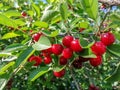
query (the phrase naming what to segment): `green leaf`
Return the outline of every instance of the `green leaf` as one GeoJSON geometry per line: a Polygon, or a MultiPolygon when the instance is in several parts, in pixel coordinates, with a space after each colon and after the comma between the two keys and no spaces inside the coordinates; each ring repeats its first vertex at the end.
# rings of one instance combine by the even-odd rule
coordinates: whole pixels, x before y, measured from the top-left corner
{"type": "Polygon", "coordinates": [[[74,1],[75,0],[67,0],[68,3],[72,5],[74,1]]]}
{"type": "Polygon", "coordinates": [[[0,52],[0,57],[9,56],[13,55],[9,52],[2,52],[4,51],[0,52]]]}
{"type": "Polygon", "coordinates": [[[5,86],[8,80],[6,79],[0,79],[0,90],[4,90],[3,89],[5,86]]]}
{"type": "Polygon", "coordinates": [[[92,53],[91,49],[89,48],[85,49],[81,52],[79,54],[78,52],[79,56],[82,56],[84,58],[96,58],[96,55],[92,53]]]}
{"type": "Polygon", "coordinates": [[[89,48],[95,43],[93,42],[89,42],[84,38],[81,36],[80,39],[80,43],[83,48],[89,48]]]}
{"type": "Polygon", "coordinates": [[[4,15],[0,14],[0,24],[8,26],[15,28],[17,28],[18,27],[16,23],[11,19],[7,17],[4,15]]]}
{"type": "Polygon", "coordinates": [[[60,4],[60,13],[63,20],[66,20],[68,15],[68,8],[67,3],[64,2],[60,4]]]}
{"type": "Polygon", "coordinates": [[[118,57],[120,57],[120,45],[118,44],[115,44],[108,46],[107,49],[109,52],[118,57]]]}
{"type": "Polygon", "coordinates": [[[32,6],[36,12],[37,17],[39,18],[41,13],[40,12],[40,7],[33,3],[32,2],[32,6]]]}
{"type": "Polygon", "coordinates": [[[3,52],[11,52],[19,50],[23,49],[22,50],[28,47],[19,43],[14,43],[16,44],[12,44],[6,47],[4,51],[3,49],[3,52]]]}
{"type": "Polygon", "coordinates": [[[65,65],[63,66],[59,66],[58,68],[58,66],[53,68],[53,72],[54,71],[58,72],[62,70],[67,66],[65,65]]]}
{"type": "Polygon", "coordinates": [[[82,28],[88,28],[89,25],[88,22],[80,22],[79,27],[82,28]]]}
{"type": "Polygon", "coordinates": [[[34,81],[41,76],[46,73],[50,71],[49,67],[45,66],[47,67],[39,67],[30,73],[29,79],[30,81],[34,81]]]}
{"type": "Polygon", "coordinates": [[[54,10],[48,10],[44,11],[44,12],[41,18],[41,21],[48,22],[49,21],[58,14],[58,12],[54,10]]]}
{"type": "Polygon", "coordinates": [[[3,35],[2,39],[7,39],[15,37],[20,36],[20,35],[13,32],[9,33],[5,33],[7,34],[3,35]]]}
{"type": "Polygon", "coordinates": [[[39,21],[36,21],[32,24],[41,28],[47,28],[48,27],[48,23],[39,21]]]}
{"type": "Polygon", "coordinates": [[[13,61],[11,62],[10,62],[1,68],[0,69],[0,75],[4,73],[2,72],[4,72],[15,64],[15,62],[13,61]]]}
{"type": "Polygon", "coordinates": [[[32,47],[29,47],[23,51],[18,57],[18,59],[17,59],[15,64],[16,66],[17,67],[21,65],[24,65],[28,59],[35,51],[32,47]]]}
{"type": "Polygon", "coordinates": [[[16,24],[20,26],[24,26],[25,24],[25,22],[20,19],[15,19],[17,20],[13,20],[16,24]]]}
{"type": "Polygon", "coordinates": [[[3,14],[9,18],[15,16],[21,16],[21,13],[15,10],[10,10],[3,13],[3,14]]]}
{"type": "Polygon", "coordinates": [[[82,0],[83,6],[83,7],[87,13],[89,17],[95,20],[97,19],[98,15],[98,0],[82,0]]]}
{"type": "Polygon", "coordinates": [[[62,20],[61,16],[59,15],[56,16],[52,19],[51,24],[54,24],[62,20]]]}
{"type": "Polygon", "coordinates": [[[30,10],[26,12],[31,16],[32,18],[34,14],[34,11],[30,10]]]}
{"type": "Polygon", "coordinates": [[[51,47],[51,44],[48,38],[44,36],[41,36],[39,40],[39,41],[34,44],[33,45],[32,47],[36,50],[43,50],[47,49],[51,47]]]}
{"type": "Polygon", "coordinates": [[[47,36],[51,37],[55,37],[59,34],[59,30],[52,31],[44,30],[41,32],[47,36]]]}
{"type": "Polygon", "coordinates": [[[106,79],[107,82],[113,83],[117,81],[120,81],[120,64],[119,64],[116,69],[111,76],[106,79]]]}

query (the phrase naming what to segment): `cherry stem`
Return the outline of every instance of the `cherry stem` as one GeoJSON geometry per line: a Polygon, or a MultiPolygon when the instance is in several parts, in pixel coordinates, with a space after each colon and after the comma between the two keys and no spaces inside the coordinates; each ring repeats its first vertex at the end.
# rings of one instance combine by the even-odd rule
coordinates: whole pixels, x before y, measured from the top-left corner
{"type": "Polygon", "coordinates": [[[71,65],[70,68],[71,75],[75,83],[77,90],[82,90],[80,87],[80,86],[77,81],[73,72],[73,67],[71,65]]]}

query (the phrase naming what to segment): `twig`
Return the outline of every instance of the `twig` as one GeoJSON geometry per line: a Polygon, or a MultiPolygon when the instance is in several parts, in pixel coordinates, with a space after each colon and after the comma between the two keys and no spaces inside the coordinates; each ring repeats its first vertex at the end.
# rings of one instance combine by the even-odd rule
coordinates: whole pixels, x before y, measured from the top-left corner
{"type": "Polygon", "coordinates": [[[74,73],[73,75],[73,70],[71,65],[70,67],[70,71],[73,79],[77,88],[77,90],[82,90],[79,85],[76,79],[74,73]]]}
{"type": "Polygon", "coordinates": [[[120,0],[97,0],[101,3],[102,3],[106,4],[110,6],[120,6],[120,0]]]}
{"type": "Polygon", "coordinates": [[[99,27],[98,32],[100,31],[102,26],[108,15],[111,9],[111,6],[110,8],[109,6],[108,11],[103,18],[102,22],[101,22],[99,27]]]}

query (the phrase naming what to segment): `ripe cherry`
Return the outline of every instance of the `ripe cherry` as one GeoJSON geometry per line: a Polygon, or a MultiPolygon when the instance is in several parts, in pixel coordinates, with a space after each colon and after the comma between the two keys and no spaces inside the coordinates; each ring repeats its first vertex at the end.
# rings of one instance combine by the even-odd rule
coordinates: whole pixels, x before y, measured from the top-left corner
{"type": "Polygon", "coordinates": [[[103,33],[101,36],[101,42],[105,44],[107,46],[113,44],[115,41],[115,37],[112,33],[108,32],[107,33],[103,33]]]}
{"type": "Polygon", "coordinates": [[[64,58],[68,59],[72,57],[73,53],[73,51],[69,48],[65,48],[64,50],[63,48],[62,54],[64,57],[64,58]]]}
{"type": "Polygon", "coordinates": [[[74,68],[78,69],[82,68],[82,63],[79,58],[76,58],[73,62],[72,64],[74,68]]]}
{"type": "Polygon", "coordinates": [[[90,58],[90,64],[95,67],[97,67],[97,66],[102,64],[102,57],[100,56],[95,57],[97,58],[90,58]]]}
{"type": "Polygon", "coordinates": [[[65,74],[65,69],[62,70],[58,72],[55,71],[53,72],[54,76],[59,77],[59,78],[64,76],[65,74]]]}
{"type": "Polygon", "coordinates": [[[61,54],[63,50],[63,46],[60,44],[53,44],[52,47],[52,52],[56,55],[60,55],[61,54]]]}
{"type": "Polygon", "coordinates": [[[106,46],[100,41],[96,42],[91,46],[91,48],[92,52],[97,55],[101,55],[105,53],[106,51],[106,46]]]}
{"type": "Polygon", "coordinates": [[[74,38],[72,36],[68,35],[69,36],[65,36],[62,40],[62,44],[67,47],[70,47],[70,43],[72,42],[74,38]]]}
{"type": "Polygon", "coordinates": [[[52,60],[51,56],[48,56],[44,57],[44,62],[45,64],[49,64],[53,61],[52,60]]]}
{"type": "Polygon", "coordinates": [[[28,61],[30,62],[35,61],[34,67],[35,66],[37,66],[41,64],[42,62],[42,58],[38,56],[31,56],[28,61]]]}
{"type": "Polygon", "coordinates": [[[88,90],[100,90],[100,89],[92,84],[90,85],[88,90]]]}
{"type": "Polygon", "coordinates": [[[24,18],[25,17],[27,16],[27,13],[23,11],[21,14],[24,18]]]}
{"type": "Polygon", "coordinates": [[[73,51],[78,52],[82,51],[82,45],[81,47],[80,43],[78,39],[76,39],[71,42],[71,46],[70,47],[73,51]]]}
{"type": "Polygon", "coordinates": [[[62,56],[61,56],[59,60],[60,65],[66,65],[68,61],[67,59],[62,56]]]}
{"type": "Polygon", "coordinates": [[[51,53],[52,55],[52,49],[51,48],[47,48],[49,49],[42,50],[42,55],[46,57],[46,56],[50,56],[51,53]]]}
{"type": "Polygon", "coordinates": [[[32,35],[33,40],[36,42],[38,41],[42,34],[43,33],[36,33],[32,35]]]}

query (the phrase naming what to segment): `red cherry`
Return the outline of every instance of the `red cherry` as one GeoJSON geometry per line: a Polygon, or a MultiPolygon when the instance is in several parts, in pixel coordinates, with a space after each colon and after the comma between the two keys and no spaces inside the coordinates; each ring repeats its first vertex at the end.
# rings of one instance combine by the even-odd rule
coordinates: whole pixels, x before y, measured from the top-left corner
{"type": "Polygon", "coordinates": [[[35,66],[37,66],[41,64],[42,62],[42,58],[38,56],[31,56],[28,61],[30,62],[35,61],[34,67],[35,66]]]}
{"type": "Polygon", "coordinates": [[[44,59],[44,63],[46,64],[50,64],[52,62],[52,58],[50,56],[46,56],[44,59]]]}
{"type": "Polygon", "coordinates": [[[59,77],[59,78],[64,76],[65,74],[65,69],[62,70],[58,72],[55,71],[53,72],[54,76],[59,77]]]}
{"type": "Polygon", "coordinates": [[[71,49],[76,52],[78,52],[82,51],[82,46],[80,44],[78,39],[76,39],[72,41],[71,44],[71,49]]]}
{"type": "Polygon", "coordinates": [[[95,67],[102,64],[102,57],[100,56],[95,57],[97,58],[90,58],[90,64],[95,67]]]}
{"type": "Polygon", "coordinates": [[[90,85],[88,90],[100,90],[100,89],[92,84],[90,85]]]}
{"type": "Polygon", "coordinates": [[[78,69],[82,68],[82,63],[79,58],[76,58],[73,62],[72,64],[74,68],[78,69]]]}
{"type": "Polygon", "coordinates": [[[67,47],[70,47],[70,43],[73,41],[73,37],[68,35],[69,36],[65,36],[62,40],[62,44],[67,47]]]}
{"type": "Polygon", "coordinates": [[[60,44],[53,44],[52,47],[52,52],[56,55],[60,55],[61,54],[63,50],[63,46],[60,44]]]}
{"type": "Polygon", "coordinates": [[[42,50],[42,55],[46,57],[46,56],[50,56],[51,52],[52,54],[52,49],[51,48],[47,48],[49,49],[42,50]]]}
{"type": "Polygon", "coordinates": [[[93,53],[97,55],[101,55],[105,53],[106,51],[106,47],[101,41],[97,41],[99,42],[95,42],[92,46],[91,49],[93,53]]]}
{"type": "Polygon", "coordinates": [[[32,35],[33,40],[36,42],[37,42],[42,34],[43,33],[36,33],[32,35]]]}
{"type": "Polygon", "coordinates": [[[113,44],[115,41],[115,37],[112,33],[108,32],[107,33],[103,33],[101,36],[101,42],[105,44],[107,46],[113,44]]]}
{"type": "Polygon", "coordinates": [[[72,57],[73,53],[73,51],[69,48],[65,48],[64,50],[63,48],[62,54],[64,57],[64,58],[68,59],[72,57]]]}
{"type": "Polygon", "coordinates": [[[60,65],[66,65],[68,61],[67,59],[62,56],[61,56],[59,60],[60,65]]]}
{"type": "Polygon", "coordinates": [[[26,12],[22,12],[21,14],[24,18],[25,16],[26,18],[27,14],[26,12]]]}

